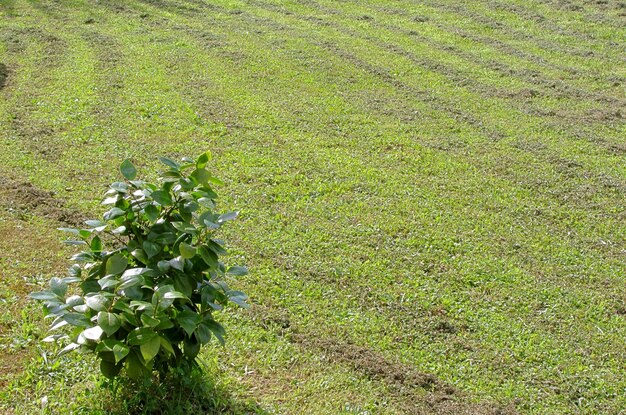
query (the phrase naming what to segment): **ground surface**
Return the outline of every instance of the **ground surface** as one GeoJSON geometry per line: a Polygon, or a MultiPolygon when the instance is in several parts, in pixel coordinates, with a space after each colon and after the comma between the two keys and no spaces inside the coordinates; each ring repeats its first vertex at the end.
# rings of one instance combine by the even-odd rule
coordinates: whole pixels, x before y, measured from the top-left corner
{"type": "Polygon", "coordinates": [[[202,355],[220,389],[215,405],[225,413],[338,414],[462,413],[481,414],[617,414],[626,407],[626,215],[626,2],[614,0],[364,1],[174,0],[50,1],[2,0],[0,12],[0,412],[30,413],[105,412],[106,393],[97,388],[92,361],[85,359],[54,361],[53,349],[37,342],[46,333],[40,310],[23,296],[66,268],[70,250],[62,248],[56,228],[102,214],[98,197],[117,176],[116,167],[127,156],[148,176],[157,166],[156,156],[178,157],[213,150],[215,175],[224,179],[222,207],[241,210],[241,218],[222,235],[233,249],[232,262],[246,263],[253,273],[235,285],[249,293],[254,306],[248,311],[231,310],[225,322],[230,334],[226,349],[210,348],[202,355]]]}

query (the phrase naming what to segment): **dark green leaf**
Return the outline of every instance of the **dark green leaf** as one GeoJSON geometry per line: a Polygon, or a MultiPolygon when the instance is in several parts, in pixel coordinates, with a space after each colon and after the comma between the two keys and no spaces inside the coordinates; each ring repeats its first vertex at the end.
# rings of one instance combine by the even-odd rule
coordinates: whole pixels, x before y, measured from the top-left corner
{"type": "Polygon", "coordinates": [[[216,254],[211,250],[207,249],[207,247],[205,246],[200,246],[198,249],[198,253],[199,253],[203,260],[207,265],[209,267],[212,269],[216,268],[218,264],[218,258],[216,254]]]}
{"type": "Polygon", "coordinates": [[[111,379],[115,378],[119,373],[124,365],[119,364],[115,364],[115,363],[104,360],[100,360],[100,368],[101,372],[106,378],[111,379]]]}
{"type": "Polygon", "coordinates": [[[159,336],[160,340],[161,348],[165,350],[168,354],[173,355],[175,354],[175,352],[172,346],[170,341],[166,338],[162,336],[159,336]]]}
{"type": "Polygon", "coordinates": [[[172,204],[172,202],[171,195],[167,192],[162,190],[158,190],[153,192],[152,192],[151,196],[155,202],[162,206],[168,206],[172,204]]]}
{"type": "Polygon", "coordinates": [[[97,323],[107,335],[107,336],[111,336],[121,327],[121,322],[117,315],[113,313],[105,312],[98,312],[97,323]]]}
{"type": "Polygon", "coordinates": [[[123,193],[127,193],[129,188],[128,184],[123,182],[115,182],[110,185],[110,188],[118,192],[123,193]]]}
{"type": "Polygon", "coordinates": [[[184,242],[181,242],[179,246],[180,253],[183,258],[192,258],[195,256],[196,252],[196,248],[184,242]]]}
{"type": "Polygon", "coordinates": [[[225,335],[225,331],[223,327],[221,325],[211,318],[207,319],[206,318],[203,322],[211,331],[218,339],[223,346],[225,344],[223,336],[225,335]]]}
{"type": "Polygon", "coordinates": [[[158,353],[161,345],[161,341],[159,336],[156,336],[147,342],[140,345],[140,350],[143,358],[147,362],[153,359],[158,353]]]}
{"type": "Polygon", "coordinates": [[[161,246],[159,244],[152,242],[148,241],[144,241],[142,245],[143,248],[149,259],[153,257],[158,254],[161,250],[161,246]]]}
{"type": "Polygon", "coordinates": [[[116,362],[117,363],[119,363],[124,357],[128,355],[130,350],[128,346],[123,343],[119,342],[113,346],[113,351],[116,362]]]}
{"type": "Polygon", "coordinates": [[[194,358],[198,355],[200,348],[200,343],[193,337],[191,338],[185,338],[184,341],[184,347],[183,345],[184,354],[189,358],[194,358]]]}
{"type": "Polygon", "coordinates": [[[196,329],[197,325],[202,321],[201,317],[196,313],[188,310],[184,310],[176,316],[176,320],[179,326],[183,328],[190,337],[196,329]]]}
{"type": "Polygon", "coordinates": [[[52,291],[56,294],[61,297],[65,295],[67,291],[68,287],[66,283],[61,279],[56,277],[53,277],[50,281],[50,286],[52,291]]]}
{"type": "Polygon", "coordinates": [[[127,159],[122,162],[120,166],[120,170],[122,174],[125,178],[129,180],[133,180],[136,178],[137,172],[136,168],[134,166],[130,161],[130,160],[127,159]]]}
{"type": "Polygon", "coordinates": [[[177,162],[168,158],[164,157],[159,157],[159,160],[166,165],[172,169],[177,171],[180,170],[180,164],[177,162]]]}
{"type": "Polygon", "coordinates": [[[125,271],[128,265],[128,261],[121,253],[116,253],[108,258],[106,265],[106,274],[113,274],[118,275],[125,271]]]}
{"type": "Polygon", "coordinates": [[[108,221],[108,220],[112,220],[116,218],[120,217],[126,214],[127,213],[123,210],[117,207],[113,207],[113,208],[106,212],[103,216],[104,219],[108,221]]]}
{"type": "Polygon", "coordinates": [[[196,180],[198,184],[203,185],[204,185],[208,184],[209,180],[211,177],[210,173],[205,169],[203,168],[198,168],[191,173],[190,177],[191,177],[196,180]]]}
{"type": "Polygon", "coordinates": [[[100,238],[96,235],[92,240],[90,246],[92,252],[97,253],[101,252],[102,250],[102,242],[100,238]]]}
{"type": "Polygon", "coordinates": [[[235,219],[238,216],[239,212],[235,211],[231,211],[233,212],[230,212],[220,215],[217,221],[218,224],[221,224],[227,221],[235,219]]]}
{"type": "Polygon", "coordinates": [[[156,318],[152,317],[147,313],[142,313],[141,317],[140,318],[144,326],[153,328],[159,325],[160,321],[156,318]]]}
{"type": "Polygon", "coordinates": [[[199,156],[196,161],[196,166],[198,169],[202,169],[206,166],[209,161],[211,157],[211,153],[207,151],[199,156]]]}
{"type": "Polygon", "coordinates": [[[110,300],[103,296],[104,295],[96,294],[94,295],[85,296],[84,300],[86,305],[90,308],[95,311],[106,311],[110,305],[110,300]]]}
{"type": "Polygon", "coordinates": [[[243,266],[233,266],[229,268],[228,267],[227,274],[234,276],[244,276],[248,274],[248,270],[247,267],[243,266]]]}
{"type": "Polygon", "coordinates": [[[174,258],[169,261],[169,263],[171,267],[180,271],[184,271],[185,260],[181,256],[177,256],[179,257],[174,258]]]}
{"type": "Polygon", "coordinates": [[[131,254],[133,256],[143,264],[147,264],[149,261],[149,259],[144,250],[142,249],[137,248],[132,251],[131,254]]]}
{"type": "Polygon", "coordinates": [[[154,222],[158,219],[159,215],[159,209],[154,205],[150,204],[145,207],[145,213],[147,217],[150,222],[154,222]]]}
{"type": "Polygon", "coordinates": [[[211,332],[209,328],[202,321],[197,327],[195,334],[198,340],[201,344],[205,344],[209,342],[211,336],[211,332]]]}
{"type": "Polygon", "coordinates": [[[127,337],[127,343],[131,345],[139,345],[147,343],[157,336],[157,333],[151,328],[144,327],[142,328],[138,328],[130,332],[127,337]]]}
{"type": "Polygon", "coordinates": [[[59,301],[59,297],[56,294],[51,291],[40,291],[38,292],[34,292],[29,294],[29,297],[33,299],[42,301],[55,300],[59,301]]]}

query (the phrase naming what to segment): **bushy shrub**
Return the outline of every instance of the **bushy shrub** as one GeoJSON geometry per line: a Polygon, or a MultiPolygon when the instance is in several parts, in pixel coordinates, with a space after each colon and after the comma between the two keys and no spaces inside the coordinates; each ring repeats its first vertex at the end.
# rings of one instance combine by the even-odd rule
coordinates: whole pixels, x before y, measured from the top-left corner
{"type": "Polygon", "coordinates": [[[99,357],[101,372],[108,378],[116,378],[122,369],[132,379],[148,378],[156,371],[164,376],[172,369],[192,369],[201,346],[214,337],[223,344],[224,328],[214,319],[214,314],[230,302],[246,307],[245,293],[229,289],[226,277],[246,275],[246,268],[238,266],[226,267],[219,258],[227,253],[222,242],[213,236],[220,227],[237,216],[236,212],[221,214],[215,212],[217,195],[211,186],[221,183],[206,169],[210,157],[207,152],[195,160],[184,158],[181,163],[167,158],[159,158],[167,167],[156,184],[136,179],[137,169],[126,159],[119,168],[125,180],[111,184],[102,203],[110,207],[101,220],[88,220],[85,229],[61,229],[74,234],[76,240],[66,242],[87,247],[72,257],[74,262],[65,278],[51,278],[49,290],[31,293],[31,297],[43,302],[46,315],[52,319],[50,330],[62,332],[46,337],[47,341],[70,340],[61,353],[79,349],[92,351],[99,357]]]}

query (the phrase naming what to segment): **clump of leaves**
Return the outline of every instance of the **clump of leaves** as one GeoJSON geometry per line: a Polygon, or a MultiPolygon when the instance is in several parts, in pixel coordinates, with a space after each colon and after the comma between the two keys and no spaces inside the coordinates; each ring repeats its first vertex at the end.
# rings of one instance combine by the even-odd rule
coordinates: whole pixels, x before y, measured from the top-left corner
{"type": "Polygon", "coordinates": [[[222,309],[229,301],[245,307],[247,298],[244,293],[230,289],[226,283],[228,278],[247,274],[247,268],[238,266],[226,267],[219,257],[227,254],[222,241],[214,238],[216,231],[225,223],[237,216],[236,212],[221,214],[215,212],[217,195],[211,186],[222,184],[206,169],[210,155],[206,153],[194,160],[184,158],[179,162],[166,158],[159,158],[167,167],[156,184],[138,180],[136,168],[126,159],[119,168],[125,180],[111,184],[102,203],[111,207],[100,220],[88,220],[85,229],[61,228],[78,238],[67,243],[86,246],[85,250],[75,255],[67,277],[50,279],[50,290],[31,293],[30,297],[43,302],[46,316],[53,319],[49,330],[54,331],[64,328],[61,332],[47,337],[46,341],[69,340],[69,344],[60,353],[86,349],[95,353],[99,359],[102,373],[109,378],[115,378],[123,370],[132,379],[150,378],[155,370],[165,377],[173,368],[190,370],[197,367],[195,359],[201,347],[214,337],[223,344],[225,330],[214,318],[214,313],[222,309]]]}

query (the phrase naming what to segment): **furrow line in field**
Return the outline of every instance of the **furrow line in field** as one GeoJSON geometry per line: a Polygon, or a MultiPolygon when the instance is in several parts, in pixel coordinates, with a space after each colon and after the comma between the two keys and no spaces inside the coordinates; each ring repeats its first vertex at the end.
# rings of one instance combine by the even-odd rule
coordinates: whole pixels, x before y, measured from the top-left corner
{"type": "MultiPolygon", "coordinates": [[[[549,52],[555,55],[555,59],[560,60],[564,56],[570,55],[579,61],[587,60],[591,61],[601,59],[602,61],[619,63],[620,60],[604,52],[590,48],[581,48],[577,46],[558,44],[552,41],[534,36],[530,33],[512,29],[505,24],[462,7],[448,3],[442,4],[429,2],[422,4],[439,13],[452,15],[468,20],[464,25],[472,23],[489,29],[491,36],[473,34],[471,35],[487,43],[496,42],[501,43],[508,48],[514,48],[510,43],[520,40],[528,40],[529,44],[549,52]]],[[[411,17],[406,10],[398,6],[387,5],[375,7],[379,10],[392,15],[411,17]]],[[[441,23],[441,19],[437,19],[437,24],[452,31],[460,24],[452,25],[441,23]]],[[[429,17],[419,15],[414,17],[418,22],[429,17]]],[[[528,52],[522,52],[535,55],[537,60],[543,59],[539,54],[528,52]]],[[[524,46],[517,46],[518,49],[524,46]]],[[[469,31],[464,33],[471,34],[469,31]]],[[[455,30],[463,30],[459,28],[455,30]]]]}
{"type": "MultiPolygon", "coordinates": [[[[527,116],[535,118],[539,116],[548,121],[543,121],[543,127],[554,130],[560,134],[564,132],[573,134],[576,138],[602,145],[613,154],[619,149],[619,145],[601,137],[592,131],[583,132],[576,123],[572,124],[572,121],[590,123],[597,122],[602,123],[611,122],[621,124],[624,117],[619,108],[614,108],[604,111],[593,110],[583,116],[561,112],[544,112],[511,102],[507,99],[508,105],[512,105],[527,116]],[[556,121],[563,118],[569,118],[562,122],[556,121]]],[[[471,80],[457,73],[454,77],[448,74],[455,71],[441,64],[430,61],[402,49],[395,45],[391,45],[370,36],[363,36],[351,29],[346,28],[334,22],[314,16],[309,15],[301,19],[321,27],[332,27],[340,33],[356,38],[361,38],[393,52],[448,78],[456,84],[460,83],[464,87],[469,87],[486,98],[490,95],[484,93],[484,86],[478,86],[471,80]]],[[[419,98],[425,103],[436,104],[433,108],[449,112],[455,115],[455,119],[468,121],[472,125],[480,127],[484,133],[486,131],[480,120],[454,107],[452,103],[442,98],[434,97],[426,91],[410,89],[400,81],[396,79],[384,68],[378,68],[370,66],[369,71],[375,73],[379,77],[384,77],[386,81],[394,83],[400,88],[419,98]]],[[[351,52],[345,50],[345,58],[354,63],[357,67],[363,66],[363,62],[357,62],[351,52]]],[[[496,131],[487,131],[487,135],[492,138],[503,138],[503,134],[496,131]]],[[[286,13],[283,8],[269,5],[269,9],[279,13],[286,13]]],[[[335,53],[342,50],[338,46],[334,46],[335,53]]],[[[330,47],[328,41],[324,48],[330,47]]],[[[296,18],[288,13],[287,17],[296,18]]],[[[308,0],[308,4],[314,3],[308,0]]]]}
{"type": "MultiPolygon", "coordinates": [[[[550,77],[536,70],[521,69],[515,68],[508,64],[495,60],[486,60],[469,51],[463,49],[455,45],[442,43],[422,34],[419,30],[409,29],[405,27],[387,23],[383,23],[373,19],[370,24],[400,33],[407,34],[422,42],[430,45],[439,50],[450,52],[459,57],[468,61],[477,63],[488,69],[498,72],[506,76],[512,76],[533,85],[544,88],[544,93],[555,98],[569,97],[584,98],[590,98],[598,103],[605,104],[624,106],[626,102],[614,96],[597,93],[573,86],[563,80],[564,77],[550,77]]],[[[585,70],[579,68],[567,67],[552,63],[541,57],[520,50],[494,38],[475,34],[453,26],[445,26],[438,21],[431,24],[443,31],[456,34],[460,37],[471,40],[479,45],[489,46],[496,50],[546,68],[564,73],[571,79],[585,79],[596,80],[598,76],[586,74],[585,70]]],[[[603,81],[615,86],[619,85],[621,81],[626,82],[626,78],[620,79],[616,74],[603,81]]],[[[399,10],[405,17],[410,18],[408,14],[403,11],[399,10]]]]}
{"type": "Polygon", "coordinates": [[[556,29],[544,23],[539,25],[542,32],[550,35],[551,41],[545,38],[534,35],[531,31],[527,29],[523,31],[512,27],[506,22],[502,22],[494,18],[473,10],[468,5],[468,3],[438,3],[428,0],[426,4],[431,7],[446,11],[450,11],[460,16],[468,18],[485,26],[497,32],[503,32],[516,39],[524,39],[540,47],[560,54],[587,57],[598,54],[603,58],[607,60],[612,60],[608,54],[596,51],[598,46],[609,47],[618,55],[623,52],[619,43],[614,41],[608,42],[591,35],[577,32],[562,28],[556,29]],[[565,45],[555,39],[568,37],[571,44],[565,45]]]}

